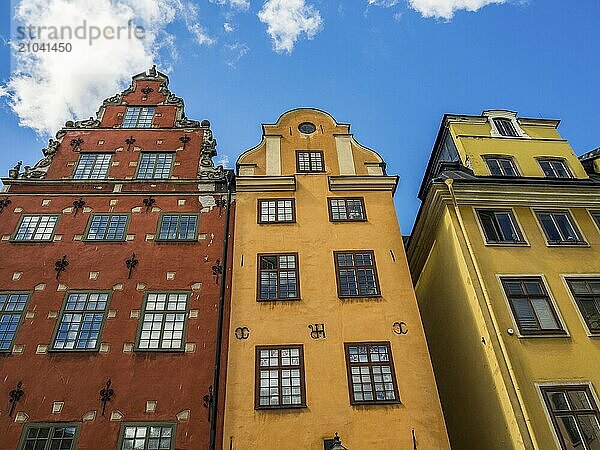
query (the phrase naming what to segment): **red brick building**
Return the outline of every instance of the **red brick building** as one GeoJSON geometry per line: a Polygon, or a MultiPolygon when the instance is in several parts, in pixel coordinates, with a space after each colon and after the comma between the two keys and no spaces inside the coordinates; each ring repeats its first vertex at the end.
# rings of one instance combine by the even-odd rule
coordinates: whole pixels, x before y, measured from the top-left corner
{"type": "MultiPolygon", "coordinates": [[[[234,218],[228,200],[232,190],[230,172],[213,164],[216,144],[208,121],[187,120],[182,100],[169,91],[168,78],[154,69],[135,76],[129,89],[104,101],[95,119],[67,123],[44,151],[44,158],[33,167],[17,165],[9,174],[0,201],[0,390],[0,449],[208,449],[211,432],[212,388],[214,383],[220,303],[224,306],[223,335],[227,336],[229,290],[222,277],[230,278],[224,250],[227,217],[234,218]]],[[[221,353],[223,363],[220,378],[225,377],[226,338],[221,353]]],[[[219,435],[222,416],[221,400],[218,410],[219,435]]]]}

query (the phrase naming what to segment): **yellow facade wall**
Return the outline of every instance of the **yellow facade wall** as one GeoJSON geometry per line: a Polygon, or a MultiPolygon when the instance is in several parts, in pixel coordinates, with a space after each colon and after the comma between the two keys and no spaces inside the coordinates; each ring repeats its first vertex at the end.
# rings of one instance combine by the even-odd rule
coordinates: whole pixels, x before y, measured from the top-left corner
{"type": "MultiPolygon", "coordinates": [[[[323,450],[323,441],[338,431],[344,445],[351,450],[382,448],[413,449],[412,429],[415,433],[419,449],[445,449],[449,447],[433,374],[390,190],[333,192],[329,190],[328,176],[339,175],[334,133],[348,134],[348,126],[337,125],[329,115],[315,110],[297,110],[284,115],[275,126],[264,126],[265,133],[281,136],[281,176],[295,175],[296,190],[287,192],[237,192],[236,231],[234,247],[231,315],[223,448],[239,450],[260,449],[323,450]],[[255,371],[255,345],[304,344],[307,408],[298,409],[254,410],[255,371]],[[344,342],[390,341],[401,404],[350,406],[344,347],[344,342]],[[333,256],[333,250],[363,250],[374,250],[382,294],[380,298],[342,300],[338,298],[333,256]],[[298,252],[301,301],[257,302],[257,253],[298,252]],[[296,223],[257,225],[257,199],[293,197],[296,203],[296,223]],[[368,221],[352,223],[333,223],[329,221],[327,197],[352,197],[364,197],[368,221]],[[319,174],[296,174],[295,150],[315,149],[324,151],[326,172],[319,174]],[[308,324],[325,324],[326,339],[311,340],[308,324]],[[319,132],[307,137],[296,131],[301,121],[316,123],[319,132]],[[393,333],[393,322],[406,321],[409,332],[403,336],[393,333]],[[250,335],[247,340],[237,340],[232,333],[240,326],[249,327],[250,335]]],[[[366,163],[381,163],[379,155],[352,141],[355,172],[361,175],[368,174],[366,163]]],[[[238,165],[255,165],[254,175],[265,174],[265,141],[257,147],[241,156],[238,165]]]]}

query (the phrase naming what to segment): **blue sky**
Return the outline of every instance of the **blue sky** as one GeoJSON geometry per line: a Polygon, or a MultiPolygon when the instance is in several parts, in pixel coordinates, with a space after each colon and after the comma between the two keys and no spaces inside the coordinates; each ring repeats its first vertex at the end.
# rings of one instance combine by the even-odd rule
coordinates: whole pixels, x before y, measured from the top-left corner
{"type": "MultiPolygon", "coordinates": [[[[492,3],[473,12],[451,8],[468,2],[461,0],[286,0],[300,8],[287,17],[282,0],[242,0],[162,0],[175,9],[153,15],[141,10],[132,12],[155,35],[140,48],[122,46],[122,53],[98,44],[78,55],[62,55],[66,76],[52,81],[35,79],[37,69],[57,67],[47,60],[44,66],[11,64],[9,47],[11,3],[0,2],[0,173],[4,174],[19,159],[33,166],[48,138],[46,130],[75,116],[81,119],[94,115],[101,99],[113,95],[129,76],[144,70],[153,61],[169,73],[172,91],[185,99],[187,116],[196,119],[209,118],[219,144],[218,151],[233,163],[239,154],[260,142],[261,123],[274,123],[282,112],[297,107],[316,107],[330,112],[339,122],[349,122],[358,141],[378,151],[388,163],[388,172],[402,177],[395,201],[403,234],[410,232],[419,204],[416,195],[443,113],[479,114],[483,109],[511,109],[523,116],[561,118],[560,131],[579,155],[600,145],[600,26],[600,2],[593,0],[570,2],[554,0],[505,1],[499,0],[471,0],[471,5],[492,3]],[[103,77],[103,67],[118,68],[103,77]],[[17,67],[26,72],[19,78],[13,71],[17,67]]],[[[130,0],[94,0],[95,5],[107,4],[107,21],[120,2],[127,6],[130,0]]],[[[30,6],[64,4],[73,0],[20,0],[30,6]]],[[[139,8],[152,0],[137,0],[139,8]]]]}

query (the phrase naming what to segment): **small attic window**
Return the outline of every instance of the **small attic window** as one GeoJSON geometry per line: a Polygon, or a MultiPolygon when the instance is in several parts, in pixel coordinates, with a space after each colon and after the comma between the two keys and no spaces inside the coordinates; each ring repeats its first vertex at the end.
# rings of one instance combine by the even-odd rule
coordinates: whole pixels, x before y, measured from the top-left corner
{"type": "Polygon", "coordinates": [[[505,118],[494,118],[493,121],[494,124],[499,133],[503,136],[508,136],[515,137],[519,136],[513,124],[511,119],[505,118]]]}
{"type": "Polygon", "coordinates": [[[152,122],[155,112],[156,108],[154,107],[129,106],[126,110],[124,119],[122,124],[122,128],[149,128],[152,126],[152,122]]]}
{"type": "Polygon", "coordinates": [[[306,134],[311,134],[315,132],[316,130],[316,125],[310,122],[304,122],[299,124],[298,128],[301,133],[306,134]]]}

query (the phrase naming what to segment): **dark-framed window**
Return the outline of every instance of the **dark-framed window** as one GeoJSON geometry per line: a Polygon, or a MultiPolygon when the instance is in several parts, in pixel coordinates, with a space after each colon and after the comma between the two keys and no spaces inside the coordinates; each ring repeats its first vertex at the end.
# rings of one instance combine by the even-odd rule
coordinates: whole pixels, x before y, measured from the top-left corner
{"type": "Polygon", "coordinates": [[[577,228],[570,213],[567,211],[536,211],[537,216],[543,229],[549,244],[586,244],[581,234],[577,228]]]}
{"type": "Polygon", "coordinates": [[[122,128],[150,128],[152,125],[152,121],[155,113],[156,107],[150,106],[127,106],[122,125],[122,128]]]}
{"type": "Polygon", "coordinates": [[[256,346],[255,408],[256,409],[291,408],[306,406],[303,345],[280,345],[276,346],[256,346]]]}
{"type": "Polygon", "coordinates": [[[52,241],[59,216],[57,215],[41,215],[34,214],[30,215],[24,215],[22,216],[16,231],[12,239],[14,241],[21,241],[44,242],[52,241]]]}
{"type": "Polygon", "coordinates": [[[262,224],[273,223],[292,223],[296,221],[295,212],[295,199],[291,198],[282,198],[278,199],[258,199],[258,223],[262,224]]]}
{"type": "Polygon", "coordinates": [[[371,297],[380,295],[379,285],[375,261],[374,252],[370,250],[351,250],[346,251],[335,251],[334,256],[338,294],[339,298],[356,297],[371,297]]]}
{"type": "Polygon", "coordinates": [[[495,244],[502,243],[524,243],[525,241],[517,223],[515,216],[511,210],[499,210],[477,209],[477,214],[479,218],[484,234],[487,243],[491,243],[495,244]]]}
{"type": "Polygon", "coordinates": [[[505,136],[516,137],[519,135],[511,119],[505,118],[494,118],[493,121],[500,135],[505,136]]]}
{"type": "Polygon", "coordinates": [[[328,198],[328,205],[330,221],[335,222],[362,221],[367,221],[364,200],[362,197],[356,197],[354,198],[328,198]]]}
{"type": "Polygon", "coordinates": [[[197,240],[197,232],[199,215],[195,214],[162,214],[160,217],[160,221],[157,234],[156,239],[162,241],[193,241],[197,240]]]}
{"type": "Polygon", "coordinates": [[[580,449],[596,449],[600,440],[600,412],[591,391],[589,385],[557,385],[555,386],[541,386],[540,388],[546,408],[550,416],[555,431],[563,450],[580,449]]]}
{"type": "Polygon", "coordinates": [[[484,156],[484,159],[489,169],[492,176],[509,176],[514,177],[519,176],[516,164],[513,157],[507,156],[484,156]]]}
{"type": "Polygon", "coordinates": [[[577,277],[566,279],[568,285],[587,326],[590,333],[595,334],[600,334],[600,277],[588,278],[581,278],[577,277]]]}
{"type": "Polygon", "coordinates": [[[112,153],[80,153],[79,159],[73,175],[73,179],[106,179],[112,158],[112,153]]]}
{"type": "Polygon", "coordinates": [[[97,350],[100,345],[100,337],[106,318],[110,296],[109,292],[69,292],[66,296],[59,318],[51,349],[56,351],[79,350],[97,350]]]}
{"type": "Polygon", "coordinates": [[[600,211],[592,211],[591,214],[592,217],[596,223],[596,224],[600,231],[600,211]]]}
{"type": "Polygon", "coordinates": [[[501,277],[502,284],[510,305],[515,320],[522,335],[566,334],[554,306],[541,277],[501,277]]]}
{"type": "Polygon", "coordinates": [[[547,178],[573,178],[571,173],[565,160],[558,158],[538,158],[538,162],[544,174],[547,178]]]}
{"type": "Polygon", "coordinates": [[[176,424],[169,422],[139,422],[135,423],[123,423],[121,426],[118,444],[118,450],[129,450],[133,449],[138,450],[174,450],[176,438],[176,424]]]}
{"type": "Polygon", "coordinates": [[[80,427],[80,423],[27,423],[24,428],[19,445],[18,450],[75,450],[80,427]]]}
{"type": "Polygon", "coordinates": [[[258,254],[258,278],[257,301],[286,300],[292,300],[299,299],[299,278],[298,257],[297,253],[287,253],[283,254],[258,254]]]}
{"type": "Polygon", "coordinates": [[[344,343],[345,350],[350,399],[351,405],[360,404],[399,403],[399,397],[390,343],[386,342],[372,342],[344,343]]]}
{"type": "Polygon", "coordinates": [[[320,172],[325,172],[324,156],[322,151],[296,151],[297,172],[301,173],[320,172]]]}
{"type": "Polygon", "coordinates": [[[171,152],[142,152],[140,158],[137,174],[137,179],[166,179],[170,178],[174,160],[175,153],[171,152]]]}
{"type": "Polygon", "coordinates": [[[0,352],[4,352],[11,351],[18,328],[22,321],[27,304],[31,294],[27,292],[0,292],[0,352]]]}
{"type": "Polygon", "coordinates": [[[129,218],[128,214],[95,214],[90,217],[88,226],[86,231],[85,240],[92,241],[121,241],[125,240],[127,226],[129,218]]]}
{"type": "Polygon", "coordinates": [[[139,326],[136,350],[145,351],[179,351],[184,350],[185,342],[185,333],[187,322],[189,292],[150,292],[145,295],[143,311],[139,326]]]}

